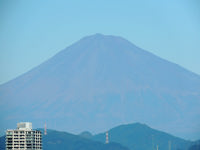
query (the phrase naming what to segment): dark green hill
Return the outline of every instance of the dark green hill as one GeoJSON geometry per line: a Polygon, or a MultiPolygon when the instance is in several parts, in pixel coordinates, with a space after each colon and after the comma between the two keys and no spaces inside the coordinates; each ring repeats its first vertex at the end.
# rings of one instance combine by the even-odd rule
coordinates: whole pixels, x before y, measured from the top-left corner
{"type": "MultiPolygon", "coordinates": [[[[129,149],[119,144],[115,143],[104,144],[100,142],[95,141],[80,137],[80,136],[67,133],[68,132],[61,132],[53,130],[48,130],[48,134],[47,135],[43,135],[43,150],[129,150],[129,149]]],[[[5,150],[5,136],[1,137],[0,138],[0,150],[5,150]]]]}
{"type": "Polygon", "coordinates": [[[48,130],[48,134],[44,136],[43,137],[43,150],[114,150],[112,149],[119,150],[128,150],[128,148],[122,146],[122,145],[115,143],[105,144],[84,138],[77,135],[75,135],[65,132],[61,132],[53,130],[48,130]]]}
{"type": "MultiPolygon", "coordinates": [[[[114,142],[116,142],[128,147],[129,149],[134,150],[156,150],[157,145],[159,146],[159,150],[167,150],[169,149],[169,145],[171,145],[171,150],[186,150],[191,146],[192,142],[173,136],[164,132],[159,131],[151,128],[146,125],[138,123],[133,124],[123,125],[114,128],[108,131],[109,133],[109,141],[114,142]]],[[[105,133],[103,133],[93,136],[93,140],[104,142],[105,142],[105,133]]]]}

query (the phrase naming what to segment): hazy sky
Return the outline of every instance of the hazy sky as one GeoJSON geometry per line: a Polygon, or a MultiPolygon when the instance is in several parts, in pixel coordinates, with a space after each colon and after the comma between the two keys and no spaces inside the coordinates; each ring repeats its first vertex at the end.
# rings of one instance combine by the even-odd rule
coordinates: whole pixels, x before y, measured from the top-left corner
{"type": "Polygon", "coordinates": [[[74,42],[85,36],[97,33],[122,36],[136,45],[161,57],[178,64],[200,75],[200,0],[0,0],[0,75],[0,84],[12,79],[38,65],[74,42]]]}

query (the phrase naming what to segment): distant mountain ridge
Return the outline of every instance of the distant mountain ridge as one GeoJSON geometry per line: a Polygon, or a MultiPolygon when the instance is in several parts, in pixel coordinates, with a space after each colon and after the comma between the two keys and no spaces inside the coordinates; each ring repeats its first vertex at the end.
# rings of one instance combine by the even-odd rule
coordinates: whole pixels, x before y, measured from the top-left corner
{"type": "MultiPolygon", "coordinates": [[[[109,141],[119,143],[127,147],[131,150],[156,150],[158,145],[160,150],[169,150],[169,143],[172,150],[187,150],[191,146],[193,142],[189,141],[176,137],[164,132],[153,129],[144,124],[139,123],[135,123],[133,124],[121,125],[113,128],[108,131],[109,137],[109,141]]],[[[93,136],[93,140],[104,142],[105,140],[105,133],[101,133],[93,136]]]]}
{"type": "Polygon", "coordinates": [[[197,75],[175,64],[169,62],[139,48],[123,38],[114,36],[108,36],[100,34],[96,34],[82,39],[63,50],[50,59],[26,73],[11,81],[0,86],[0,127],[3,131],[7,128],[14,128],[16,122],[23,120],[29,120],[34,122],[35,127],[38,127],[46,121],[49,127],[53,129],[66,130],[75,133],[80,133],[81,131],[88,130],[94,133],[100,132],[117,125],[132,122],[143,122],[151,126],[183,137],[194,138],[198,138],[200,134],[198,129],[200,114],[200,77],[197,75]]]}
{"type": "Polygon", "coordinates": [[[110,143],[109,145],[102,143],[94,141],[85,138],[79,137],[81,136],[71,134],[66,132],[61,132],[52,130],[48,130],[48,134],[45,136],[43,136],[43,149],[46,150],[66,150],[114,150],[112,149],[121,150],[128,150],[128,148],[116,143],[110,143]]]}
{"type": "MultiPolygon", "coordinates": [[[[72,150],[119,150],[156,150],[158,145],[160,150],[169,150],[168,145],[170,141],[170,146],[172,150],[187,150],[192,147],[192,150],[197,150],[193,148],[195,148],[199,142],[193,142],[189,141],[176,137],[164,132],[153,129],[144,124],[138,123],[132,123],[134,124],[121,125],[108,130],[109,144],[105,144],[106,137],[105,132],[100,134],[94,135],[88,132],[84,132],[78,135],[73,135],[73,134],[62,131],[51,130],[47,129],[47,135],[43,135],[43,150],[72,150]]],[[[5,150],[5,136],[0,137],[0,150],[5,150]]],[[[36,129],[38,130],[45,131],[42,129],[36,129]]]]}

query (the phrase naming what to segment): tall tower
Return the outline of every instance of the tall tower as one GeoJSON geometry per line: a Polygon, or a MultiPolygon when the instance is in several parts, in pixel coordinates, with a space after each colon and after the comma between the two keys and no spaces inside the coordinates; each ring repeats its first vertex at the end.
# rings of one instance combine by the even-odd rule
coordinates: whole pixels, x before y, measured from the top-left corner
{"type": "Polygon", "coordinates": [[[44,135],[47,135],[47,128],[46,123],[45,121],[44,133],[44,135]]]}
{"type": "Polygon", "coordinates": [[[106,133],[106,144],[110,143],[109,142],[108,130],[106,133]]]}

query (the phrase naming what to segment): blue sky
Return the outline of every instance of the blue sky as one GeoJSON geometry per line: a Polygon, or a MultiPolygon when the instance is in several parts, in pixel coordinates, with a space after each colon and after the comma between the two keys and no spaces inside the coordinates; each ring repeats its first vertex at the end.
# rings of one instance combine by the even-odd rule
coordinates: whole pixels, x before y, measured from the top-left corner
{"type": "Polygon", "coordinates": [[[121,36],[127,39],[136,45],[163,58],[178,64],[191,71],[200,74],[200,14],[200,0],[111,0],[55,0],[0,0],[0,75],[0,84],[4,83],[14,78],[38,65],[74,42],[85,36],[98,33],[121,36]]]}

